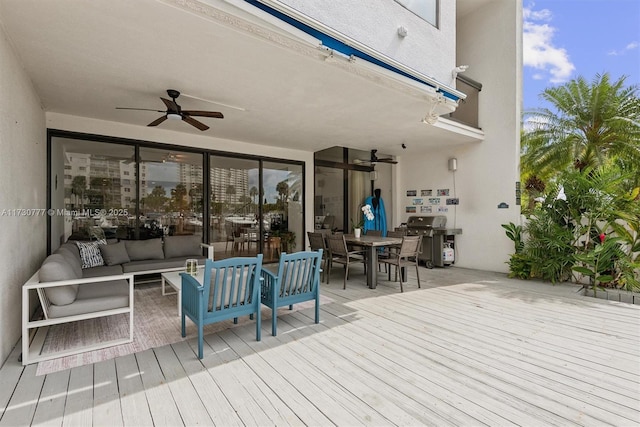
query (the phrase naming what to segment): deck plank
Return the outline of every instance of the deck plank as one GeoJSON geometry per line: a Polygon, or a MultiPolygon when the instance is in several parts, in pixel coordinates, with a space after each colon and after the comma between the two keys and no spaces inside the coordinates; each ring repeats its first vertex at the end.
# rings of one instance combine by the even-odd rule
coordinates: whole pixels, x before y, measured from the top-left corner
{"type": "Polygon", "coordinates": [[[119,390],[123,422],[124,426],[149,426],[153,425],[153,421],[144,391],[144,387],[140,378],[141,374],[138,367],[135,355],[133,354],[116,358],[116,372],[119,390]]]}
{"type": "Polygon", "coordinates": [[[213,421],[199,397],[197,391],[194,386],[170,345],[154,349],[158,362],[177,408],[184,424],[189,426],[194,425],[212,425],[213,421]]]}
{"type": "Polygon", "coordinates": [[[23,367],[18,360],[18,358],[21,353],[21,346],[19,342],[10,353],[7,359],[0,369],[0,382],[3,386],[0,389],[0,421],[1,421],[8,407],[8,404],[23,373],[24,368],[23,367]]]}
{"type": "Polygon", "coordinates": [[[140,375],[153,421],[154,426],[174,426],[184,424],[171,392],[156,358],[154,351],[150,349],[142,352],[136,353],[136,358],[140,375]]]}
{"type": "Polygon", "coordinates": [[[93,391],[94,395],[93,410],[93,426],[115,427],[123,425],[122,410],[120,402],[115,359],[105,360],[94,364],[94,384],[93,391]]]}
{"type": "Polygon", "coordinates": [[[13,392],[0,421],[0,426],[10,426],[27,425],[31,424],[41,393],[45,378],[44,376],[36,376],[37,365],[33,364],[25,367],[16,385],[8,385],[8,388],[15,388],[13,392]]]}
{"type": "Polygon", "coordinates": [[[67,389],[69,388],[70,370],[64,371],[56,372],[46,376],[41,395],[38,401],[32,424],[36,426],[62,426],[67,396],[67,389]]]}
{"type": "Polygon", "coordinates": [[[418,289],[414,273],[410,275],[404,293],[382,273],[376,289],[367,289],[361,266],[354,267],[346,290],[342,289],[341,271],[335,270],[332,284],[322,284],[321,324],[315,324],[313,309],[278,310],[278,336],[272,338],[269,321],[263,322],[262,341],[255,341],[255,323],[248,322],[205,337],[205,359],[197,359],[195,338],[151,350],[37,377],[35,364],[24,368],[17,362],[18,346],[0,370],[0,425],[225,425],[440,425],[640,425],[640,307],[579,296],[576,286],[512,280],[501,274],[454,268],[428,270],[420,267],[422,289],[418,289]]]}
{"type": "Polygon", "coordinates": [[[243,426],[242,421],[214,378],[210,375],[208,371],[197,358],[196,353],[187,341],[172,344],[171,346],[195,390],[200,400],[206,409],[214,425],[231,426],[243,426]]]}
{"type": "MultiPolygon", "coordinates": [[[[527,384],[527,392],[520,399],[524,401],[535,402],[541,407],[548,408],[555,414],[563,414],[568,420],[587,419],[592,416],[592,421],[598,423],[600,417],[611,418],[609,411],[626,412],[626,417],[632,417],[637,413],[635,409],[610,401],[589,402],[575,397],[583,383],[573,383],[571,387],[564,387],[554,380],[540,378],[540,373],[546,372],[546,366],[541,366],[538,370],[531,373],[523,372],[521,368],[523,364],[514,364],[513,360],[517,358],[517,351],[503,357],[495,351],[495,342],[500,339],[501,328],[494,328],[494,335],[485,342],[477,339],[476,326],[472,333],[464,334],[463,338],[456,336],[466,329],[459,318],[451,320],[449,325],[444,320],[441,314],[435,319],[427,319],[426,324],[438,326],[431,327],[431,331],[444,357],[438,362],[445,364],[451,359],[461,364],[473,362],[472,370],[469,374],[480,371],[498,390],[502,381],[512,395],[518,396],[521,381],[527,384]],[[446,350],[443,343],[449,340],[452,347],[446,350]],[[609,404],[608,410],[603,411],[599,406],[609,404]],[[505,366],[509,366],[508,375],[504,374],[505,366]],[[564,408],[568,404],[573,404],[572,408],[564,408]],[[521,379],[514,382],[509,377],[521,379]],[[470,360],[469,355],[474,355],[470,360]]],[[[401,322],[405,328],[413,324],[414,330],[424,326],[425,320],[419,315],[411,316],[412,310],[405,305],[396,310],[388,307],[381,308],[370,316],[375,325],[374,334],[380,334],[384,324],[379,321],[387,317],[404,317],[401,322]]],[[[403,332],[392,327],[388,331],[387,340],[399,335],[406,337],[403,332]]],[[[419,336],[412,342],[413,346],[422,346],[424,336],[419,336]]],[[[613,416],[620,423],[629,422],[629,418],[613,416]]],[[[512,348],[517,349],[518,343],[514,342],[512,348]]],[[[531,366],[527,360],[526,367],[531,366]]],[[[470,315],[466,310],[465,315],[470,315]]]]}
{"type": "Polygon", "coordinates": [[[93,374],[94,368],[92,364],[70,369],[66,404],[64,410],[64,416],[63,425],[68,426],[80,426],[92,424],[93,401],[93,390],[94,378],[93,374]]]}

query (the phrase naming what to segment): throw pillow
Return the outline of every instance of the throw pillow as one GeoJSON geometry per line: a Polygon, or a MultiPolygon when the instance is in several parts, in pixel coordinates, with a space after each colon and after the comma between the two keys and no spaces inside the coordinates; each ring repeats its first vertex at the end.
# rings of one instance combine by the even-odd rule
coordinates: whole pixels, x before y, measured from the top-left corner
{"type": "Polygon", "coordinates": [[[96,241],[87,242],[83,242],[77,241],[76,244],[79,250],[83,269],[88,268],[104,265],[104,261],[100,252],[99,245],[106,245],[106,240],[101,239],[96,241]]]}
{"type": "Polygon", "coordinates": [[[105,264],[109,266],[122,264],[130,262],[130,258],[126,249],[124,241],[115,244],[99,245],[100,251],[105,264]]]}
{"type": "Polygon", "coordinates": [[[165,236],[164,241],[164,249],[165,259],[194,256],[202,256],[202,250],[200,246],[202,237],[198,235],[189,235],[185,236],[165,236]]]}
{"type": "Polygon", "coordinates": [[[156,239],[140,240],[125,240],[125,246],[129,257],[131,261],[149,260],[158,259],[164,259],[164,254],[162,246],[162,238],[154,238],[156,239]]]}

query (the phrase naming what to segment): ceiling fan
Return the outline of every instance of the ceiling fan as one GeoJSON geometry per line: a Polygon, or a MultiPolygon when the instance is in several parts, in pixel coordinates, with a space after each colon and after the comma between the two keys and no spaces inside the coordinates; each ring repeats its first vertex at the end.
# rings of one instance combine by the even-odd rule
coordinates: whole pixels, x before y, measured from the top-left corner
{"type": "Polygon", "coordinates": [[[164,113],[164,115],[150,123],[146,126],[156,126],[168,119],[177,120],[181,120],[193,126],[202,131],[209,129],[210,127],[192,117],[194,116],[199,117],[224,118],[223,114],[219,112],[204,111],[196,110],[183,110],[179,104],[177,104],[176,99],[180,96],[180,92],[172,89],[168,89],[167,93],[171,100],[164,98],[160,98],[167,108],[166,111],[161,110],[138,108],[116,107],[116,109],[150,111],[154,111],[164,113]]]}
{"type": "Polygon", "coordinates": [[[373,164],[378,163],[384,163],[395,164],[399,163],[397,161],[392,159],[393,158],[378,158],[376,154],[378,150],[377,149],[373,149],[372,148],[369,162],[373,164]]]}

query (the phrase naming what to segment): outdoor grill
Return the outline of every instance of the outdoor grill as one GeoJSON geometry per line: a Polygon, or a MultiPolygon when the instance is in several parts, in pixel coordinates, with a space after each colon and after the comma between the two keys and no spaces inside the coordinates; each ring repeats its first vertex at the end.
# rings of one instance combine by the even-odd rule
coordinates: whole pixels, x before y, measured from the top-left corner
{"type": "Polygon", "coordinates": [[[445,262],[443,254],[445,247],[445,243],[453,249],[453,235],[462,233],[461,229],[446,229],[447,216],[441,215],[434,215],[432,216],[412,216],[408,218],[407,225],[407,235],[422,235],[422,249],[419,257],[419,261],[423,261],[428,268],[435,266],[442,267],[453,262],[453,260],[445,262]]]}

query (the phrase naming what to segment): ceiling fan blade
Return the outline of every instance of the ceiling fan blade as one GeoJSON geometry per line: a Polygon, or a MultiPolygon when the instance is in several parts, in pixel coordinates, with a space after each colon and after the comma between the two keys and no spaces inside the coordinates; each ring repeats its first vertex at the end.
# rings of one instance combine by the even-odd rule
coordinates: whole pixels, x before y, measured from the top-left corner
{"type": "Polygon", "coordinates": [[[167,120],[167,116],[165,115],[164,115],[152,122],[147,125],[148,126],[156,126],[160,124],[166,120],[167,120]]]}
{"type": "Polygon", "coordinates": [[[127,110],[134,110],[147,111],[151,111],[164,113],[166,111],[154,109],[139,108],[121,107],[116,107],[116,109],[127,110]]]}
{"type": "Polygon", "coordinates": [[[204,111],[198,110],[183,110],[182,113],[191,116],[209,117],[214,118],[220,118],[220,119],[224,118],[223,114],[219,112],[204,111]]]}
{"type": "Polygon", "coordinates": [[[163,101],[166,106],[168,111],[179,112],[180,110],[180,106],[179,108],[178,104],[171,100],[165,99],[167,98],[159,98],[163,101]]]}
{"type": "Polygon", "coordinates": [[[382,163],[397,164],[398,162],[392,159],[388,159],[384,158],[385,159],[378,159],[377,162],[382,163]]]}
{"type": "Polygon", "coordinates": [[[194,119],[187,115],[183,115],[183,116],[182,120],[197,128],[202,131],[209,129],[209,126],[206,125],[194,119]]]}

